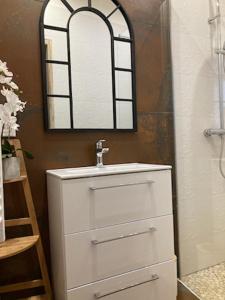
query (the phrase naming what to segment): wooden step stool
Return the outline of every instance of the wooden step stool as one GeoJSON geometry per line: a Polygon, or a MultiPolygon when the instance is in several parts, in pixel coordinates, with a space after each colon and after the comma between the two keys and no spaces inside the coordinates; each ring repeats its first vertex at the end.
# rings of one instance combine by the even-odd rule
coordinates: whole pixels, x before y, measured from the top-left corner
{"type": "MultiPolygon", "coordinates": [[[[52,294],[50,282],[44,253],[37,220],[33,201],[29,182],[26,169],[24,158],[22,151],[16,151],[17,155],[20,159],[21,171],[21,176],[18,178],[12,180],[4,181],[4,185],[7,184],[12,184],[19,181],[22,185],[25,197],[26,204],[28,211],[28,217],[24,218],[9,220],[5,221],[5,227],[11,227],[27,225],[31,225],[33,234],[32,236],[28,236],[11,239],[7,240],[0,244],[0,260],[14,256],[35,246],[37,251],[40,269],[43,278],[26,282],[17,283],[4,286],[0,286],[0,294],[30,289],[43,286],[45,289],[45,299],[52,300],[52,294]]],[[[21,145],[19,140],[14,139],[9,142],[17,149],[21,149],[21,145]]]]}

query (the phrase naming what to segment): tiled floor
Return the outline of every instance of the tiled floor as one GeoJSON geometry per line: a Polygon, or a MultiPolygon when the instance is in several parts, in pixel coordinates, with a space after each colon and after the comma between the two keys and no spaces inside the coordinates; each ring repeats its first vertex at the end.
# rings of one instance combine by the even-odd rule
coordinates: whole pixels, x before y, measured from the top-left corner
{"type": "Polygon", "coordinates": [[[192,290],[203,300],[225,300],[225,263],[222,263],[215,266],[206,269],[195,273],[184,277],[183,279],[182,277],[183,282],[192,290]]]}

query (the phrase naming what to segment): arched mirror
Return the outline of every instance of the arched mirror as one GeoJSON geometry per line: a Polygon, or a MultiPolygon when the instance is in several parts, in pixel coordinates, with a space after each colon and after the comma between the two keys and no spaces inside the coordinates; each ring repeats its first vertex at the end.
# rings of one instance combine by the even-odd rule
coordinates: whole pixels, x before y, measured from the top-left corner
{"type": "Polygon", "coordinates": [[[55,130],[125,130],[136,131],[135,63],[133,31],[127,15],[118,1],[106,0],[48,0],[44,4],[40,22],[41,32],[41,40],[44,96],[45,118],[46,129],[55,130]]]}

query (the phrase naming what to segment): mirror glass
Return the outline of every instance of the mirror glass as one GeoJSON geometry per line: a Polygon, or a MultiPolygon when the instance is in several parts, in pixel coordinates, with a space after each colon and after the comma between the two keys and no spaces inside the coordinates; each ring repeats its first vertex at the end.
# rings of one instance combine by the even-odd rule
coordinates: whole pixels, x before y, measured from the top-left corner
{"type": "Polygon", "coordinates": [[[71,59],[71,64],[75,66],[72,70],[72,92],[74,96],[73,101],[74,122],[75,128],[113,128],[113,97],[112,74],[111,45],[111,39],[109,30],[104,21],[95,13],[87,11],[81,12],[71,19],[69,30],[74,39],[70,39],[71,59]],[[90,45],[92,46],[90,50],[90,45]]]}
{"type": "Polygon", "coordinates": [[[132,44],[119,41],[115,41],[115,66],[118,68],[123,68],[130,69],[132,68],[131,61],[131,45],[132,44]]]}
{"type": "Polygon", "coordinates": [[[113,28],[113,32],[115,37],[125,38],[128,39],[130,38],[130,34],[129,30],[128,25],[123,15],[120,10],[118,10],[112,14],[109,18],[109,20],[113,28]]]}
{"type": "Polygon", "coordinates": [[[67,35],[65,32],[52,30],[45,29],[45,43],[46,59],[49,60],[54,60],[66,62],[68,61],[67,41],[67,35]]]}
{"type": "Polygon", "coordinates": [[[117,5],[110,0],[92,0],[92,4],[91,2],[92,7],[100,11],[107,17],[117,8],[117,5]]]}
{"type": "Polygon", "coordinates": [[[128,72],[116,71],[116,98],[119,99],[127,99],[132,100],[132,76],[131,72],[128,72]]]}
{"type": "Polygon", "coordinates": [[[69,88],[68,69],[68,65],[50,63],[46,63],[47,75],[47,89],[48,95],[53,95],[68,96],[69,94],[69,88]]]}
{"type": "Polygon", "coordinates": [[[70,16],[70,12],[61,0],[50,0],[47,5],[45,10],[44,19],[44,25],[54,26],[59,27],[66,28],[67,26],[68,20],[70,16]]]}
{"type": "Polygon", "coordinates": [[[117,108],[117,125],[119,129],[125,129],[127,128],[132,129],[133,123],[133,115],[132,102],[124,101],[117,101],[116,110],[117,108]]]}
{"type": "Polygon", "coordinates": [[[41,18],[41,38],[44,94],[45,98],[46,125],[47,129],[84,130],[136,130],[136,120],[134,52],[134,45],[131,25],[125,12],[117,1],[105,0],[49,0],[44,7],[41,18]]]}
{"type": "Polygon", "coordinates": [[[65,129],[69,129],[71,125],[70,114],[70,102],[68,98],[67,98],[48,97],[48,101],[49,117],[49,123],[50,129],[61,129],[59,128],[65,129]]]}
{"type": "Polygon", "coordinates": [[[74,11],[83,7],[87,7],[88,5],[88,0],[67,0],[67,3],[71,6],[74,11]]]}

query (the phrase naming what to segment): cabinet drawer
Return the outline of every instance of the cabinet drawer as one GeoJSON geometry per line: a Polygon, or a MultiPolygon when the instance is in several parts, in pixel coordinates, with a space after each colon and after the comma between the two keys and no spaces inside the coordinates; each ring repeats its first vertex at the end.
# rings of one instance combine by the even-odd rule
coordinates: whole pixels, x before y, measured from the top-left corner
{"type": "Polygon", "coordinates": [[[62,181],[62,191],[64,222],[64,233],[68,234],[105,227],[164,215],[172,214],[171,183],[171,172],[168,170],[164,171],[149,172],[88,178],[62,181]]]}
{"type": "Polygon", "coordinates": [[[88,285],[68,291],[67,298],[69,300],[96,300],[100,299],[107,300],[135,300],[139,299],[144,300],[176,300],[177,292],[177,283],[176,260],[171,260],[171,261],[153,266],[112,278],[96,283],[88,285]]]}
{"type": "Polygon", "coordinates": [[[117,275],[172,259],[174,255],[173,226],[173,216],[164,216],[166,217],[155,218],[142,221],[105,228],[66,236],[65,241],[66,264],[67,280],[67,289],[69,289],[117,275]]]}

